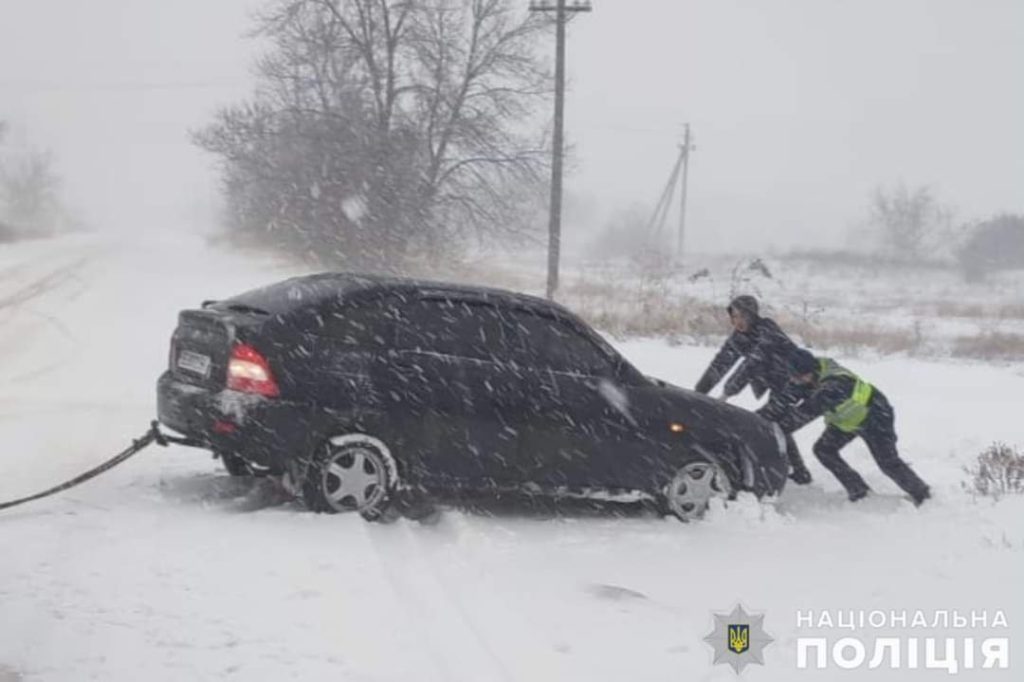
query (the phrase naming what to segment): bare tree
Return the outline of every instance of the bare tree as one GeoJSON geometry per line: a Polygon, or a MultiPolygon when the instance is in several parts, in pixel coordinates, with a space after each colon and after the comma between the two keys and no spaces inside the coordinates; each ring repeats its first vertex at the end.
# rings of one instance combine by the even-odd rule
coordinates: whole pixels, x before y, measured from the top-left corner
{"type": "Polygon", "coordinates": [[[8,159],[0,168],[0,206],[4,217],[16,231],[25,234],[51,234],[57,230],[62,217],[58,194],[60,180],[55,171],[52,154],[45,152],[31,151],[18,158],[8,159]]]}
{"type": "Polygon", "coordinates": [[[551,79],[533,49],[543,20],[510,0],[280,0],[261,18],[259,32],[273,41],[274,51],[259,64],[260,88],[251,102],[221,112],[215,123],[197,135],[199,144],[221,157],[234,228],[283,247],[341,262],[380,266],[418,251],[439,252],[464,234],[518,229],[522,203],[542,194],[543,141],[528,133],[532,106],[546,90],[551,79]]]}
{"type": "Polygon", "coordinates": [[[871,198],[871,221],[881,232],[881,239],[891,258],[898,260],[911,260],[923,257],[932,245],[932,240],[950,228],[951,211],[940,204],[928,187],[919,187],[911,191],[902,183],[890,188],[877,187],[871,198]]]}

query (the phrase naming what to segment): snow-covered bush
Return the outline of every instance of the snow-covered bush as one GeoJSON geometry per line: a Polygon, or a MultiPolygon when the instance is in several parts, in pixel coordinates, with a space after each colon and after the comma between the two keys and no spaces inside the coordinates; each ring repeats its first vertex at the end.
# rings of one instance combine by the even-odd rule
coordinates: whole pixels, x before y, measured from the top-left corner
{"type": "Polygon", "coordinates": [[[966,278],[970,281],[982,280],[986,275],[996,271],[1010,269],[1024,269],[1024,215],[1001,214],[979,224],[973,228],[972,234],[958,254],[960,265],[966,278]]]}
{"type": "Polygon", "coordinates": [[[951,231],[952,210],[939,202],[929,187],[924,186],[910,188],[901,183],[891,187],[878,187],[872,195],[870,223],[878,232],[885,254],[890,258],[898,261],[913,262],[924,256],[934,255],[949,240],[944,237],[951,231]]]}
{"type": "Polygon", "coordinates": [[[975,466],[963,468],[970,476],[970,480],[963,484],[966,489],[974,494],[992,497],[996,499],[1011,493],[1024,493],[1024,453],[1014,447],[1001,443],[994,443],[978,455],[975,466]]]}

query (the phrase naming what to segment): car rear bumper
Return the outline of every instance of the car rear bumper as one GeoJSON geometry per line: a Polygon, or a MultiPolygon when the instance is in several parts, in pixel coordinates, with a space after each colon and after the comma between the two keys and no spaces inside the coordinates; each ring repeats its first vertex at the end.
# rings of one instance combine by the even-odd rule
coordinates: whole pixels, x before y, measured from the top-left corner
{"type": "Polygon", "coordinates": [[[312,447],[309,432],[303,425],[310,423],[308,407],[288,401],[249,394],[227,389],[216,391],[179,380],[169,371],[159,377],[157,389],[157,416],[162,425],[197,441],[213,451],[234,453],[253,463],[282,472],[287,461],[305,455],[312,447]]]}

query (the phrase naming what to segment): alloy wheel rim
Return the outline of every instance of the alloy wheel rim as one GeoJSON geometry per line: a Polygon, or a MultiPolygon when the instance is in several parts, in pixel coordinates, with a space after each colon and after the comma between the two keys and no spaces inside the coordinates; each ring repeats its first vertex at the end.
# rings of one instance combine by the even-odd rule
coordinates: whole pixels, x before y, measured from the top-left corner
{"type": "Polygon", "coordinates": [[[677,474],[670,484],[667,497],[670,507],[676,515],[685,520],[697,519],[703,516],[713,498],[727,499],[731,492],[731,488],[725,476],[717,466],[709,462],[693,462],[684,466],[677,474]]]}
{"type": "Polygon", "coordinates": [[[386,474],[378,456],[373,451],[363,447],[347,447],[331,454],[325,462],[322,469],[321,484],[325,499],[336,511],[359,511],[375,506],[384,495],[386,474]]]}

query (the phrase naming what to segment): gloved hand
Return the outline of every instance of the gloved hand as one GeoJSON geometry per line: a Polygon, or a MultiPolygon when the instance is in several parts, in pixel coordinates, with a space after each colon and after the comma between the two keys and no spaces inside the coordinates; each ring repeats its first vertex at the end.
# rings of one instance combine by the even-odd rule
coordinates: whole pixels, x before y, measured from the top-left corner
{"type": "Polygon", "coordinates": [[[798,467],[794,467],[788,477],[798,485],[806,485],[811,483],[812,479],[811,475],[807,468],[803,466],[798,467]]]}

